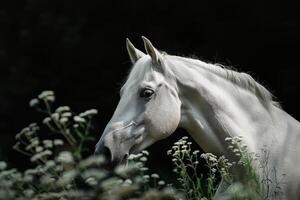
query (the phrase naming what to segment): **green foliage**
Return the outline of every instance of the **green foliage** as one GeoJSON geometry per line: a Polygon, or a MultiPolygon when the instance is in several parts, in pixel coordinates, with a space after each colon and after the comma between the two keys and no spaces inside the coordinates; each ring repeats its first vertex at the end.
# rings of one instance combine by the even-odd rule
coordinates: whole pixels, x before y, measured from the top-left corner
{"type": "Polygon", "coordinates": [[[6,200],[15,199],[71,199],[132,200],[136,199],[149,200],[155,199],[162,200],[177,200],[181,199],[194,200],[219,199],[234,200],[247,199],[251,200],[262,199],[280,199],[281,193],[280,182],[276,177],[271,177],[271,174],[276,174],[276,169],[270,169],[268,164],[269,160],[269,154],[266,146],[259,152],[255,154],[249,151],[247,147],[242,141],[241,137],[226,138],[225,141],[229,142],[228,148],[236,158],[235,161],[230,161],[223,156],[218,157],[210,153],[199,154],[199,150],[192,150],[192,143],[188,141],[188,137],[183,137],[173,145],[172,149],[166,153],[172,157],[174,169],[179,185],[177,189],[170,184],[166,184],[157,173],[149,174],[149,170],[145,165],[149,155],[147,151],[129,155],[127,166],[118,166],[113,171],[107,169],[105,157],[93,155],[85,158],[84,153],[89,143],[92,139],[92,117],[97,114],[97,110],[93,109],[77,114],[71,111],[68,106],[62,106],[52,109],[55,98],[54,91],[44,91],[36,98],[31,100],[29,104],[38,111],[46,115],[41,124],[33,123],[19,132],[16,136],[16,142],[14,149],[30,157],[30,161],[35,164],[33,168],[21,172],[16,169],[9,169],[5,161],[0,161],[0,199],[6,200]],[[199,173],[199,163],[204,163],[207,169],[207,174],[199,173]],[[242,172],[243,176],[237,176],[236,170],[242,172]]]}
{"type": "Polygon", "coordinates": [[[30,161],[35,164],[34,168],[21,172],[16,169],[7,169],[6,162],[0,161],[0,199],[7,200],[14,199],[89,199],[113,200],[134,199],[163,199],[182,199],[178,192],[171,187],[167,187],[164,181],[159,179],[157,174],[147,175],[148,170],[145,166],[149,153],[146,151],[136,155],[130,155],[128,166],[119,166],[113,171],[106,169],[106,159],[102,156],[92,156],[85,158],[83,153],[88,143],[92,138],[91,124],[93,116],[97,114],[97,110],[93,109],[75,115],[68,106],[61,106],[53,110],[53,103],[56,97],[52,91],[44,91],[36,98],[30,101],[30,106],[47,115],[44,119],[41,127],[36,123],[31,124],[16,135],[17,144],[13,148],[21,153],[30,157],[30,161]]]}
{"type": "MultiPolygon", "coordinates": [[[[245,199],[252,200],[263,199],[267,200],[276,199],[280,199],[281,193],[282,195],[280,184],[282,183],[275,177],[270,177],[270,171],[268,163],[269,159],[267,147],[262,148],[260,153],[255,154],[249,151],[246,145],[243,144],[242,137],[238,136],[224,139],[229,143],[228,147],[236,157],[237,162],[229,160],[223,156],[218,157],[210,153],[204,153],[200,155],[198,150],[191,150],[191,142],[187,141],[188,137],[183,137],[173,145],[172,149],[167,152],[167,154],[172,156],[172,160],[175,166],[174,171],[177,175],[181,188],[180,189],[188,200],[199,199],[212,199],[241,200],[245,199]],[[198,174],[200,159],[203,159],[208,171],[206,177],[202,174],[198,174]],[[218,186],[225,187],[224,191],[218,191],[218,186]],[[240,174],[232,173],[239,170],[240,174]],[[261,171],[260,175],[256,171],[261,171]]],[[[276,169],[274,169],[273,174],[276,173],[276,169]]]]}
{"type": "Polygon", "coordinates": [[[179,141],[175,143],[171,150],[166,153],[174,158],[172,160],[175,166],[174,171],[178,176],[178,180],[182,187],[181,189],[185,195],[186,199],[212,199],[216,192],[219,181],[221,177],[228,182],[232,183],[232,178],[230,174],[229,175],[229,170],[232,165],[224,156],[218,158],[214,155],[210,153],[207,153],[199,155],[199,150],[192,151],[191,146],[192,143],[187,141],[188,137],[182,137],[179,141]],[[206,166],[208,170],[208,177],[204,178],[203,174],[198,174],[199,169],[198,168],[200,159],[204,159],[206,166]]]}

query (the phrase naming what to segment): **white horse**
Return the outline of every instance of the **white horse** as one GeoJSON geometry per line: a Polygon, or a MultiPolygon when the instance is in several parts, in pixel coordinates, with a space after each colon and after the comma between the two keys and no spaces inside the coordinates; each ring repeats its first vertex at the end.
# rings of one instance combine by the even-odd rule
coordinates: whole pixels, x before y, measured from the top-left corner
{"type": "Polygon", "coordinates": [[[134,47],[127,38],[127,49],[133,66],[126,82],[120,90],[121,98],[112,118],[106,127],[103,134],[96,146],[96,152],[100,153],[106,150],[112,162],[117,163],[123,162],[131,152],[139,152],[155,142],[169,136],[179,127],[185,128],[204,151],[220,155],[231,156],[231,152],[227,147],[228,143],[224,141],[226,137],[241,136],[251,152],[256,152],[265,145],[270,149],[269,162],[271,168],[275,167],[278,175],[286,174],[282,188],[283,192],[282,199],[300,199],[300,123],[280,108],[279,104],[273,101],[271,93],[253,79],[250,75],[223,68],[221,66],[203,62],[199,60],[165,54],[158,51],[149,40],[143,37],[144,44],[147,54],[145,54],[134,47]]]}

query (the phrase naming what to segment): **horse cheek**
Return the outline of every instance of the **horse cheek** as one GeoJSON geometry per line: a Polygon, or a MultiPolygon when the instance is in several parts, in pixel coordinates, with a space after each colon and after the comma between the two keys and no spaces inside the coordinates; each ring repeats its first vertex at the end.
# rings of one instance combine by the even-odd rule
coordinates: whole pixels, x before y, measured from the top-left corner
{"type": "Polygon", "coordinates": [[[164,111],[165,115],[164,120],[166,120],[165,123],[167,125],[166,129],[167,128],[166,132],[168,135],[166,136],[168,136],[174,132],[177,128],[179,124],[180,120],[181,113],[180,110],[180,104],[179,104],[177,99],[171,95],[169,94],[168,93],[168,98],[164,101],[166,105],[165,104],[166,110],[164,111]]]}
{"type": "Polygon", "coordinates": [[[161,139],[165,138],[172,134],[176,129],[178,126],[180,119],[180,106],[175,98],[168,93],[163,94],[165,95],[159,95],[157,99],[148,106],[145,116],[146,125],[147,123],[152,136],[153,137],[158,140],[161,139]]]}

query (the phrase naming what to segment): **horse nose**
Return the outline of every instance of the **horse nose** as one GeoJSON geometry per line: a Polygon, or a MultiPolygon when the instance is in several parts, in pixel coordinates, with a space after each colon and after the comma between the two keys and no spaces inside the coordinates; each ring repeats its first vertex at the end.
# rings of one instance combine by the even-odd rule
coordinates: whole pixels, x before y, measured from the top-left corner
{"type": "Polygon", "coordinates": [[[116,160],[112,160],[112,156],[111,152],[109,148],[103,145],[104,146],[100,146],[96,148],[95,153],[97,155],[101,155],[105,157],[106,162],[103,167],[106,169],[111,170],[115,169],[115,167],[120,163],[116,160]]]}
{"type": "Polygon", "coordinates": [[[109,148],[103,145],[97,145],[96,149],[95,150],[95,154],[98,155],[103,155],[105,158],[107,162],[111,162],[111,158],[112,158],[111,152],[109,148]]]}

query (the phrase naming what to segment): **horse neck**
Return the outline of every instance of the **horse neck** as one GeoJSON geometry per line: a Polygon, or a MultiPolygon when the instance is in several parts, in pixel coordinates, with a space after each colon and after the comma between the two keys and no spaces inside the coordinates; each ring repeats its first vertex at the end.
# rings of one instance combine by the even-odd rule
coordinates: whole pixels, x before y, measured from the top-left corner
{"type": "Polygon", "coordinates": [[[172,63],[173,73],[175,74],[180,98],[182,103],[182,110],[180,126],[188,131],[197,143],[207,152],[211,152],[220,155],[226,155],[228,145],[225,141],[225,138],[239,135],[243,137],[245,142],[251,150],[257,149],[255,141],[258,133],[267,128],[270,123],[272,123],[272,118],[270,114],[270,110],[265,107],[257,96],[251,92],[236,85],[225,78],[218,75],[209,70],[207,64],[199,61],[199,66],[188,63],[183,60],[177,60],[172,63]]]}

